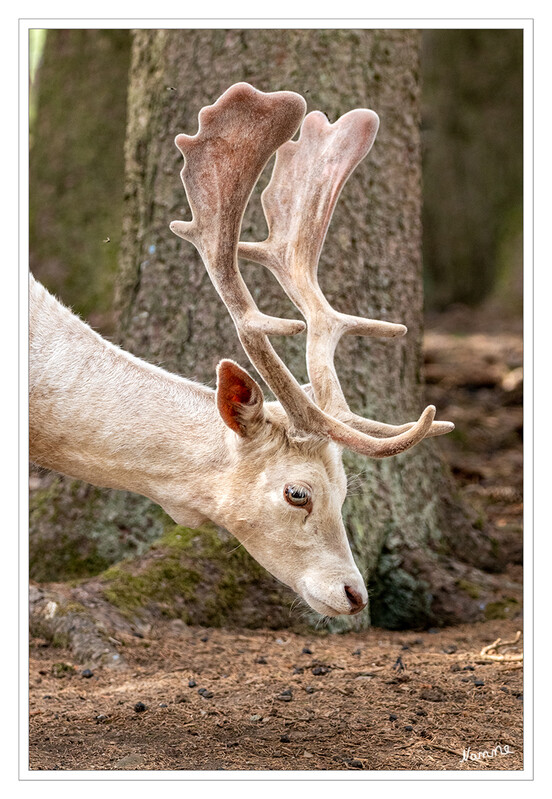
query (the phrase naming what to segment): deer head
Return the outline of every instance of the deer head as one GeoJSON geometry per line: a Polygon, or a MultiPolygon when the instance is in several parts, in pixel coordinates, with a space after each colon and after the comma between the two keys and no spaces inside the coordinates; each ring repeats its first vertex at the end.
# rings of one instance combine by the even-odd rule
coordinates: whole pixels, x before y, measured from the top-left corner
{"type": "Polygon", "coordinates": [[[348,316],[331,308],[316,280],[319,256],[338,196],[350,173],[371,148],[380,122],[375,112],[361,108],[347,113],[333,125],[318,111],[305,117],[298,141],[290,141],[306,111],[305,100],[293,92],[263,93],[242,82],[229,88],[214,104],[200,110],[198,134],[177,136],[176,144],[186,160],[181,175],[192,213],[191,222],[172,221],[170,230],[196,246],[214,285],[234,321],[241,345],[278,402],[265,402],[261,388],[240,366],[226,359],[219,364],[216,396],[218,413],[225,424],[233,454],[230,470],[221,488],[219,522],[235,535],[265,568],[300,594],[314,609],[327,616],[359,612],[367,603],[367,590],[352,557],[341,515],[347,484],[340,453],[346,447],[370,457],[383,458],[403,452],[425,438],[453,430],[451,422],[434,422],[435,408],[429,405],[416,422],[393,426],[356,416],[348,407],[334,367],[335,348],[342,335],[397,337],[407,332],[403,325],[348,316]],[[239,256],[267,266],[304,318],[306,322],[268,316],[259,311],[238,269],[239,256]],[[249,197],[266,163],[276,151],[277,156],[271,181],[261,198],[270,233],[264,243],[239,242],[242,219],[249,197]],[[273,349],[268,335],[295,335],[307,328],[307,365],[310,385],[302,388],[273,349]]]}

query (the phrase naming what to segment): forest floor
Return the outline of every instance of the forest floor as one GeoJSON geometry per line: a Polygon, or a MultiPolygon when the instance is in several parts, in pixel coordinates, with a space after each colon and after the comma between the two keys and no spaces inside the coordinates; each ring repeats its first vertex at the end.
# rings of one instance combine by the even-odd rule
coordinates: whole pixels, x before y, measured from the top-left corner
{"type": "Polygon", "coordinates": [[[508,587],[508,602],[501,597],[486,607],[486,621],[419,632],[379,630],[332,634],[322,629],[303,635],[289,631],[208,629],[166,620],[136,632],[118,633],[111,643],[124,655],[124,666],[102,667],[77,663],[71,651],[38,637],[31,638],[29,690],[30,729],[29,766],[32,770],[123,771],[207,771],[230,770],[267,771],[419,770],[458,771],[519,770],[523,768],[523,673],[519,662],[489,662],[479,653],[496,639],[511,640],[522,627],[523,416],[522,335],[520,324],[459,308],[430,320],[424,342],[428,400],[439,407],[439,417],[456,421],[456,432],[440,440],[461,492],[484,517],[504,553],[504,573],[494,577],[508,587]]]}

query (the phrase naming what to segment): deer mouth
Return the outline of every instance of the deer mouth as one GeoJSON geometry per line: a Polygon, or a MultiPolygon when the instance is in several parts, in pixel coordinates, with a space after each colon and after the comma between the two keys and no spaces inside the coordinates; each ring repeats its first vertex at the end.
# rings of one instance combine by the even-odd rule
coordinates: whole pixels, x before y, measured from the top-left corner
{"type": "Polygon", "coordinates": [[[334,577],[330,580],[326,580],[315,574],[304,575],[298,582],[296,590],[309,605],[313,609],[323,616],[332,617],[357,614],[368,605],[368,596],[366,588],[360,574],[356,575],[350,572],[344,572],[344,580],[334,577]]]}
{"type": "Polygon", "coordinates": [[[348,610],[344,607],[343,609],[337,609],[322,601],[314,597],[307,592],[304,592],[303,597],[310,607],[323,616],[332,617],[347,614],[348,610]]]}

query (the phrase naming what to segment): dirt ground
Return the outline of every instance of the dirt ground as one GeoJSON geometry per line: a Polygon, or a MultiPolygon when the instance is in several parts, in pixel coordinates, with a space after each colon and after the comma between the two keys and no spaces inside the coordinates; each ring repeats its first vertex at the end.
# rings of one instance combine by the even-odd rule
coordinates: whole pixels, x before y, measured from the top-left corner
{"type": "Polygon", "coordinates": [[[82,666],[72,669],[70,653],[33,642],[30,669],[30,765],[31,769],[91,770],[490,770],[517,770],[523,767],[522,711],[523,701],[522,672],[518,664],[486,663],[479,656],[481,648],[497,638],[512,639],[520,623],[497,621],[421,633],[392,633],[376,629],[343,635],[301,636],[285,632],[209,630],[166,624],[145,637],[124,640],[125,669],[97,669],[87,678],[82,666]],[[464,750],[491,752],[499,744],[502,748],[493,759],[463,760],[464,750]]]}
{"type": "MultiPolygon", "coordinates": [[[[486,662],[480,650],[498,638],[510,641],[522,627],[522,330],[460,309],[430,322],[425,344],[428,399],[439,407],[439,418],[454,419],[458,431],[440,440],[461,492],[490,523],[497,541],[507,556],[503,575],[494,575],[516,599],[509,604],[498,603],[486,621],[451,628],[414,632],[369,631],[330,635],[323,628],[303,636],[286,631],[205,629],[167,620],[137,633],[121,635],[111,641],[124,655],[125,665],[108,669],[75,663],[71,652],[38,638],[31,639],[29,691],[31,770],[246,770],[250,771],[389,770],[519,770],[523,768],[523,675],[520,662],[486,662]]],[[[510,650],[520,652],[521,642],[510,650]]]]}

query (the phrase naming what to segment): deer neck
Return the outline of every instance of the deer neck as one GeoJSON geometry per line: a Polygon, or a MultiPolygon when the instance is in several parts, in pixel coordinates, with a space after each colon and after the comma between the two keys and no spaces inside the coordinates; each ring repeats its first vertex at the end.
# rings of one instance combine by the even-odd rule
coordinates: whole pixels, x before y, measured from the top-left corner
{"type": "Polygon", "coordinates": [[[30,455],[37,464],[100,486],[127,490],[142,494],[159,503],[181,523],[196,523],[210,516],[216,497],[216,485],[232,458],[226,428],[216,410],[214,392],[209,388],[177,376],[138,359],[105,340],[59,303],[34,279],[31,285],[30,318],[30,455]]]}

